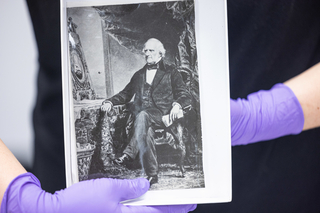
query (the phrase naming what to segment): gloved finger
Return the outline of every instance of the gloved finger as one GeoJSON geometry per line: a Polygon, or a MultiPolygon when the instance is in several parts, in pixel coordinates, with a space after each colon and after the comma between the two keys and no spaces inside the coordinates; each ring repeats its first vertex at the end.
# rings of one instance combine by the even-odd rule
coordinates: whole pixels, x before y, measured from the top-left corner
{"type": "Polygon", "coordinates": [[[150,184],[148,180],[144,178],[137,178],[139,179],[125,180],[119,180],[115,179],[113,180],[115,183],[112,187],[114,191],[118,192],[116,193],[115,194],[117,195],[120,202],[123,201],[140,197],[142,195],[147,192],[150,186],[150,184]]]}
{"type": "Polygon", "coordinates": [[[175,205],[157,206],[124,206],[124,204],[121,208],[121,211],[124,213],[137,213],[135,212],[144,213],[186,213],[195,210],[197,206],[196,204],[190,204],[188,205],[175,205]]]}
{"type": "Polygon", "coordinates": [[[187,205],[177,205],[161,206],[153,206],[153,208],[159,210],[159,212],[172,213],[184,213],[195,210],[197,206],[196,204],[191,204],[187,205]]]}

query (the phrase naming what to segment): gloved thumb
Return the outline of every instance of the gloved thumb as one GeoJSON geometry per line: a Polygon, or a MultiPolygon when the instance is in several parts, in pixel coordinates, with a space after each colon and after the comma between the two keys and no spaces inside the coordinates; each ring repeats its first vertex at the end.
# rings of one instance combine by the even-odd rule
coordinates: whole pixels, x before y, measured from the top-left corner
{"type": "Polygon", "coordinates": [[[120,202],[126,200],[137,198],[147,192],[150,186],[149,182],[147,179],[141,178],[137,178],[139,179],[131,179],[133,180],[128,179],[124,180],[120,180],[114,179],[113,181],[117,182],[113,185],[113,190],[116,192],[115,195],[118,196],[120,202]]]}
{"type": "Polygon", "coordinates": [[[142,178],[138,179],[127,180],[102,178],[100,179],[93,179],[77,183],[64,190],[55,193],[56,197],[60,202],[60,211],[56,212],[75,212],[74,209],[76,205],[78,208],[77,212],[81,213],[88,212],[124,212],[121,210],[123,206],[120,202],[140,197],[142,195],[147,192],[150,186],[148,180],[142,178]],[[90,200],[90,203],[83,203],[84,200],[90,200]]]}

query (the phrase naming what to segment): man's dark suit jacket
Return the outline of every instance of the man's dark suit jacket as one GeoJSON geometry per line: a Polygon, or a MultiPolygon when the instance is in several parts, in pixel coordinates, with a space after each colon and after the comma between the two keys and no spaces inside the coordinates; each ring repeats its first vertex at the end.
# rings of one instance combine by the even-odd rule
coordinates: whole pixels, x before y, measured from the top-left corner
{"type": "MultiPolygon", "coordinates": [[[[154,78],[151,89],[151,97],[155,106],[163,113],[163,115],[170,113],[172,106],[173,102],[176,102],[180,104],[182,108],[191,105],[191,100],[190,95],[180,73],[177,70],[165,65],[162,60],[159,63],[159,67],[154,78]]],[[[135,95],[133,102],[133,107],[132,112],[137,113],[141,112],[142,101],[144,89],[144,86],[146,82],[146,77],[147,65],[141,69],[134,74],[130,81],[122,91],[107,100],[111,102],[114,105],[119,105],[128,103],[132,98],[135,95]]]]}

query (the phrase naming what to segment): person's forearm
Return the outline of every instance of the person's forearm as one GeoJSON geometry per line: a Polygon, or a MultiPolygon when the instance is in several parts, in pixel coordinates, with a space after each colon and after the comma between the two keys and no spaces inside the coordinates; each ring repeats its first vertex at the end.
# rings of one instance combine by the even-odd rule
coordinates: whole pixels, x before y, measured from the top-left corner
{"type": "Polygon", "coordinates": [[[242,145],[272,139],[283,136],[293,134],[298,134],[304,130],[320,127],[320,62],[299,75],[281,84],[276,84],[269,90],[262,90],[248,95],[247,99],[243,99],[231,100],[231,119],[232,145],[242,145]]]}
{"type": "Polygon", "coordinates": [[[303,130],[311,129],[316,127],[320,127],[320,62],[304,72],[297,76],[283,83],[286,85],[293,91],[300,103],[303,111],[305,121],[304,122],[303,130]]]}
{"type": "Polygon", "coordinates": [[[15,157],[2,141],[0,138],[0,205],[1,207],[1,202],[6,189],[12,180],[16,177],[21,174],[26,173],[26,171],[24,168],[15,157]]]}

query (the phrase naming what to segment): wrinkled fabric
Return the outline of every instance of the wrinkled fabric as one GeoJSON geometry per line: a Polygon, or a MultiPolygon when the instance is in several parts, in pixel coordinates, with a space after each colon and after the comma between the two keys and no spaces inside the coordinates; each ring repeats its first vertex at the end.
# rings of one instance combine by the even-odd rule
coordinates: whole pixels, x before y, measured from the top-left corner
{"type": "Polygon", "coordinates": [[[269,90],[262,90],[248,95],[247,99],[238,98],[237,100],[230,99],[231,111],[231,123],[232,145],[245,145],[251,143],[273,139],[283,136],[293,134],[298,134],[302,131],[304,123],[304,118],[301,106],[298,100],[290,88],[283,84],[276,84],[269,90]]]}
{"type": "Polygon", "coordinates": [[[24,173],[15,178],[9,185],[3,197],[0,213],[66,213],[75,212],[79,213],[100,212],[124,213],[143,212],[151,213],[166,212],[180,212],[182,213],[194,210],[197,205],[163,206],[156,206],[152,207],[140,206],[126,206],[119,203],[122,201],[139,197],[149,189],[149,182],[143,178],[131,180],[105,179],[98,179],[79,182],[64,190],[58,191],[53,194],[46,192],[41,189],[41,185],[38,179],[31,173],[24,173]]]}

